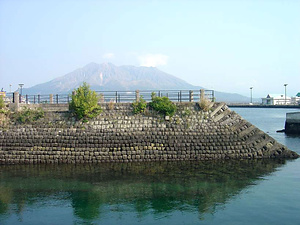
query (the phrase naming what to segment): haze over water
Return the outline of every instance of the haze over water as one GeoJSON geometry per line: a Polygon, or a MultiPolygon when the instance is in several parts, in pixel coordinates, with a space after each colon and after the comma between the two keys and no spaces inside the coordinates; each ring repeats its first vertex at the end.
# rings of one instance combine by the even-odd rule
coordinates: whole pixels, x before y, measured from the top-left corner
{"type": "MultiPolygon", "coordinates": [[[[299,210],[300,206],[300,159],[287,161],[281,160],[261,160],[188,162],[141,163],[119,164],[75,165],[36,165],[0,166],[0,224],[281,224],[297,224],[300,220],[299,210]]],[[[292,137],[275,131],[283,128],[286,112],[296,110],[284,109],[250,109],[234,108],[238,113],[283,144],[287,145],[290,149],[300,153],[300,137],[292,137]]]]}

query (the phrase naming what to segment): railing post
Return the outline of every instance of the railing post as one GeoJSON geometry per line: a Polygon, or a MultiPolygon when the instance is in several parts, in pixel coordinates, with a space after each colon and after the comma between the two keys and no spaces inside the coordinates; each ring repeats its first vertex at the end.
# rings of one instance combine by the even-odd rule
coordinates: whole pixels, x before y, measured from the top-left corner
{"type": "Polygon", "coordinates": [[[204,100],[205,98],[205,91],[206,90],[202,89],[200,91],[200,102],[204,100]]]}
{"type": "Polygon", "coordinates": [[[140,94],[139,90],[136,90],[136,102],[139,102],[140,100],[140,94]]]}
{"type": "Polygon", "coordinates": [[[40,102],[40,95],[38,95],[38,105],[40,102]]]}
{"type": "Polygon", "coordinates": [[[57,93],[56,95],[56,102],[58,105],[59,102],[59,98],[57,93]]]}
{"type": "Polygon", "coordinates": [[[180,91],[180,102],[182,102],[182,91],[180,91]]]}
{"type": "Polygon", "coordinates": [[[34,103],[35,105],[35,100],[36,98],[34,94],[34,96],[34,103]]]}
{"type": "Polygon", "coordinates": [[[15,101],[16,97],[15,99],[15,93],[14,91],[13,96],[12,103],[15,103],[16,99],[15,101]]]}
{"type": "Polygon", "coordinates": [[[13,103],[14,106],[13,107],[15,111],[18,111],[19,109],[19,102],[20,104],[19,99],[19,93],[18,92],[14,92],[13,95],[13,101],[14,105],[13,103]]]}
{"type": "Polygon", "coordinates": [[[118,101],[118,92],[116,91],[115,96],[116,104],[118,101]]]}
{"type": "Polygon", "coordinates": [[[191,89],[189,92],[189,102],[193,102],[194,100],[193,95],[193,91],[191,89]]]}
{"type": "Polygon", "coordinates": [[[26,93],[26,104],[28,104],[28,95],[26,93]]]}
{"type": "Polygon", "coordinates": [[[53,94],[50,94],[49,98],[50,96],[50,104],[53,104],[53,94]]]}

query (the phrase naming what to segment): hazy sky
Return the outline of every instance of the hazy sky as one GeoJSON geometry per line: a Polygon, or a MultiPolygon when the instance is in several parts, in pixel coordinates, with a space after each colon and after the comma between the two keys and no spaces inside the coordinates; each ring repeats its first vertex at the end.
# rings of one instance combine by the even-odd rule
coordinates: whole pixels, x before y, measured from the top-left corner
{"type": "Polygon", "coordinates": [[[9,91],[9,84],[12,84],[12,90],[17,89],[19,83],[23,83],[28,87],[56,78],[92,62],[110,62],[116,65],[155,66],[192,84],[220,91],[250,95],[249,87],[253,86],[253,97],[264,97],[269,93],[284,93],[284,83],[287,83],[287,95],[294,95],[300,91],[300,0],[238,0],[234,1],[224,0],[199,0],[161,1],[139,0],[108,0],[104,1],[88,0],[0,0],[0,87],[9,91]]]}

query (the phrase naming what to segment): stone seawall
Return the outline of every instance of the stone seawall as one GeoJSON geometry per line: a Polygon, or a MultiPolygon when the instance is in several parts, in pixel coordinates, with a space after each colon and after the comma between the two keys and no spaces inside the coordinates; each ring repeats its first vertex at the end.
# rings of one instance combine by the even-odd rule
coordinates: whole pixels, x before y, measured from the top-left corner
{"type": "Polygon", "coordinates": [[[290,134],[295,134],[299,135],[300,133],[300,112],[295,112],[291,113],[287,113],[286,116],[285,129],[285,133],[290,134]]]}
{"type": "Polygon", "coordinates": [[[48,163],[85,163],[151,161],[186,160],[238,159],[261,158],[297,158],[297,154],[289,150],[232,111],[223,103],[212,103],[209,113],[202,111],[197,103],[177,103],[177,114],[171,118],[164,118],[149,109],[144,115],[133,115],[131,104],[127,103],[118,103],[116,104],[102,104],[103,112],[97,118],[86,123],[77,122],[68,116],[68,112],[64,111],[56,112],[52,110],[47,111],[46,118],[41,121],[28,125],[21,125],[13,124],[0,128],[0,164],[25,164],[48,163]]]}

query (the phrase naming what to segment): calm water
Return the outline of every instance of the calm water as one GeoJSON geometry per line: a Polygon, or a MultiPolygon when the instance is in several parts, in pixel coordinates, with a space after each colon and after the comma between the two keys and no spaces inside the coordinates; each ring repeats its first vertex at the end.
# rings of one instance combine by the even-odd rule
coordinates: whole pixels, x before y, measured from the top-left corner
{"type": "MultiPolygon", "coordinates": [[[[300,159],[289,161],[275,160],[208,162],[173,162],[166,163],[79,165],[0,166],[0,224],[126,224],[273,224],[300,224],[300,159]]],[[[244,109],[234,108],[242,116],[294,151],[300,153],[300,137],[292,137],[275,131],[284,128],[285,113],[298,110],[280,109],[244,109]]]]}

